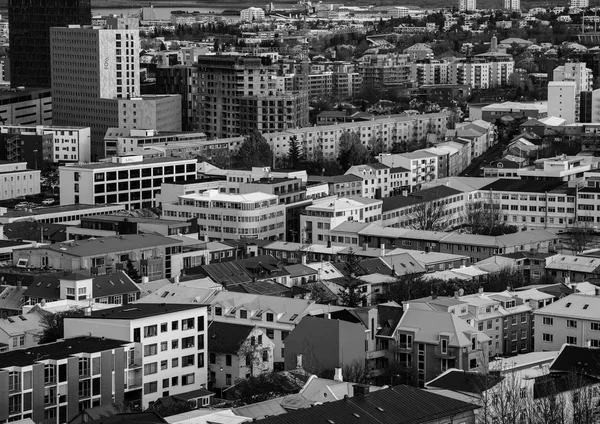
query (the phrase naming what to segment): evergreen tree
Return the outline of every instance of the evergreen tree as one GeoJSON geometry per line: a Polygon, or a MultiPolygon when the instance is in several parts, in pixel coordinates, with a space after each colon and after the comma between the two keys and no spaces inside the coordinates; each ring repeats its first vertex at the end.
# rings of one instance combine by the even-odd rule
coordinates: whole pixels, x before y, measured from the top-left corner
{"type": "Polygon", "coordinates": [[[261,133],[256,130],[245,138],[240,147],[236,156],[236,162],[238,167],[258,167],[271,166],[273,159],[273,150],[261,133]]]}
{"type": "Polygon", "coordinates": [[[357,278],[360,271],[359,266],[360,259],[356,255],[352,249],[349,250],[346,256],[344,269],[345,277],[344,288],[340,289],[338,295],[340,299],[340,303],[345,306],[352,307],[358,307],[363,305],[366,300],[366,296],[360,292],[359,284],[362,282],[357,278]]]}
{"type": "Polygon", "coordinates": [[[367,147],[363,145],[358,134],[354,132],[345,132],[340,136],[339,147],[338,161],[344,173],[349,167],[354,165],[365,164],[369,162],[369,153],[367,147]]]}
{"type": "Polygon", "coordinates": [[[288,165],[291,169],[296,169],[296,167],[300,166],[302,161],[302,154],[299,143],[296,136],[291,136],[289,143],[289,148],[287,157],[288,165]]]}
{"type": "Polygon", "coordinates": [[[136,284],[140,284],[142,279],[137,269],[135,268],[131,259],[128,259],[126,263],[126,267],[124,271],[136,284]]]}

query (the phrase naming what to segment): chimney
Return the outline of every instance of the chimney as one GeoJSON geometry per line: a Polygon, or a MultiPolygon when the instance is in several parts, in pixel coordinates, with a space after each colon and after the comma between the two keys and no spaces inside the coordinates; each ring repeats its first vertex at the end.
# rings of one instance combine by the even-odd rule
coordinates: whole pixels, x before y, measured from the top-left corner
{"type": "Polygon", "coordinates": [[[173,283],[175,284],[179,284],[180,280],[180,276],[179,274],[174,276],[174,280],[173,283]]]}
{"type": "Polygon", "coordinates": [[[455,291],[454,293],[454,297],[455,299],[459,299],[459,295],[458,291],[455,291]]]}
{"type": "Polygon", "coordinates": [[[368,247],[368,244],[367,243],[363,243],[362,248],[363,251],[366,251],[368,247]]]}
{"type": "Polygon", "coordinates": [[[22,280],[20,279],[18,280],[17,281],[17,289],[20,290],[22,289],[22,280]]]}
{"type": "Polygon", "coordinates": [[[381,255],[379,256],[384,257],[386,253],[385,243],[382,243],[381,246],[381,255]]]}
{"type": "Polygon", "coordinates": [[[340,368],[335,368],[335,372],[334,377],[333,379],[336,381],[343,382],[342,369],[340,368]]]}
{"type": "Polygon", "coordinates": [[[91,316],[92,309],[91,306],[89,307],[84,308],[84,316],[89,316],[87,317],[91,316]]]}
{"type": "Polygon", "coordinates": [[[356,384],[357,385],[353,385],[354,397],[367,397],[370,392],[370,386],[366,385],[362,385],[356,384]]]}
{"type": "Polygon", "coordinates": [[[479,295],[480,294],[483,294],[484,292],[483,286],[482,288],[481,286],[478,290],[479,295]]]}
{"type": "Polygon", "coordinates": [[[149,282],[149,277],[147,276],[143,276],[142,279],[142,283],[144,283],[144,284],[149,282]]]}
{"type": "Polygon", "coordinates": [[[303,355],[301,354],[297,354],[297,361],[296,368],[298,369],[302,369],[303,367],[302,361],[303,357],[303,355]]]}
{"type": "Polygon", "coordinates": [[[307,255],[304,253],[302,253],[301,256],[301,263],[304,265],[308,264],[307,263],[307,255]]]}

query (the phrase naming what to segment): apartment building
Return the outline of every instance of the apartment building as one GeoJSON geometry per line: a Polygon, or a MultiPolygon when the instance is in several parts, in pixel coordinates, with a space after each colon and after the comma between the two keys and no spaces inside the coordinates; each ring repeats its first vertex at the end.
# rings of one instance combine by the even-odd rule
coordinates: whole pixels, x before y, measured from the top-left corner
{"type": "Polygon", "coordinates": [[[357,69],[361,76],[363,89],[372,89],[381,92],[385,92],[391,88],[395,88],[410,81],[411,77],[411,66],[408,54],[393,54],[373,54],[365,55],[361,58],[357,69]]]}
{"type": "Polygon", "coordinates": [[[568,125],[579,121],[580,104],[579,99],[579,93],[577,90],[577,83],[573,81],[550,81],[548,84],[548,115],[564,119],[568,125]]]}
{"type": "Polygon", "coordinates": [[[387,351],[393,352],[394,360],[400,365],[400,378],[403,383],[412,384],[421,387],[427,382],[451,368],[456,368],[468,371],[485,369],[488,361],[490,338],[482,332],[478,331],[453,313],[408,306],[398,324],[386,337],[377,336],[387,351]]]}
{"type": "Polygon", "coordinates": [[[34,195],[39,194],[41,189],[40,182],[41,171],[37,170],[28,169],[26,162],[20,162],[0,161],[0,200],[5,200],[28,195],[34,195]]]}
{"type": "Polygon", "coordinates": [[[535,332],[534,337],[534,346],[536,351],[558,351],[565,343],[581,347],[589,347],[596,348],[600,347],[600,316],[598,312],[600,305],[600,296],[588,295],[574,293],[564,297],[542,308],[533,311],[535,332]]]}
{"type": "Polygon", "coordinates": [[[93,336],[85,333],[85,336],[69,338],[63,341],[13,351],[0,354],[0,422],[4,423],[28,419],[49,424],[58,424],[68,422],[77,416],[82,410],[100,406],[108,407],[115,402],[135,406],[141,382],[141,353],[139,344],[107,337],[93,336]]]}
{"type": "MultiPolygon", "coordinates": [[[[505,179],[500,179],[469,195],[469,202],[488,204],[499,207],[505,223],[517,226],[523,229],[529,229],[536,228],[554,230],[562,230],[573,224],[579,214],[583,215],[591,209],[589,216],[595,221],[595,210],[584,204],[592,204],[595,196],[591,199],[585,199],[583,204],[578,205],[579,211],[575,210],[576,191],[572,188],[567,187],[562,181],[540,181],[505,179]]],[[[577,193],[577,196],[588,197],[585,193],[577,193]]]]}
{"type": "Polygon", "coordinates": [[[43,312],[37,311],[31,311],[27,313],[21,311],[16,315],[0,318],[0,352],[4,352],[19,349],[26,349],[37,345],[41,331],[41,323],[43,316],[43,312]]]}
{"type": "Polygon", "coordinates": [[[549,109],[548,102],[504,102],[502,103],[496,103],[485,105],[470,105],[469,110],[471,119],[480,119],[489,122],[494,122],[496,119],[506,115],[516,117],[521,116],[525,116],[529,118],[539,119],[548,117],[549,109]]]}
{"type": "Polygon", "coordinates": [[[189,220],[193,218],[198,218],[200,234],[207,236],[209,240],[236,239],[247,237],[262,239],[284,238],[286,230],[285,204],[279,204],[279,196],[258,192],[242,194],[221,193],[217,190],[211,189],[198,194],[183,195],[179,197],[177,203],[163,203],[163,217],[175,220],[189,220]]]}
{"type": "Polygon", "coordinates": [[[388,197],[392,192],[392,178],[390,174],[391,168],[381,163],[375,163],[377,164],[357,165],[351,167],[346,171],[345,175],[353,175],[362,179],[362,192],[358,193],[361,197],[378,199],[384,197],[388,197]]]}
{"type": "Polygon", "coordinates": [[[275,132],[293,128],[306,126],[308,122],[308,93],[304,91],[288,92],[278,87],[275,68],[268,57],[232,56],[222,55],[218,56],[198,56],[198,78],[200,85],[198,96],[199,128],[210,137],[230,137],[248,133],[255,129],[263,133],[275,132]]]}
{"type": "Polygon", "coordinates": [[[182,240],[162,236],[154,234],[130,234],[124,235],[45,245],[34,248],[17,249],[13,251],[13,265],[40,268],[48,267],[57,270],[70,271],[79,273],[88,271],[93,275],[109,274],[114,271],[124,269],[127,261],[131,260],[144,280],[151,281],[171,277],[171,255],[181,252],[182,240]]]}
{"type": "Polygon", "coordinates": [[[398,115],[374,117],[373,120],[367,121],[340,123],[332,125],[298,128],[270,134],[263,135],[272,147],[276,157],[284,157],[289,152],[289,142],[292,137],[298,142],[308,158],[323,157],[333,159],[338,158],[339,141],[342,134],[349,131],[359,134],[361,142],[366,145],[373,138],[379,139],[387,149],[391,149],[394,142],[404,142],[426,138],[433,142],[438,140],[442,140],[446,130],[449,114],[445,113],[432,113],[409,116],[402,116],[398,115]]]}
{"type": "Polygon", "coordinates": [[[412,177],[409,181],[411,191],[416,190],[420,190],[423,184],[438,179],[438,172],[439,168],[438,161],[438,155],[433,152],[429,152],[425,150],[417,150],[419,151],[409,152],[401,154],[381,154],[377,157],[379,162],[390,167],[401,167],[410,171],[412,177]]]}
{"type": "Polygon", "coordinates": [[[141,356],[137,372],[128,374],[128,384],[135,384],[137,400],[144,410],[160,397],[175,395],[207,387],[206,351],[208,347],[207,329],[207,306],[200,304],[193,305],[171,304],[153,304],[137,303],[132,305],[99,311],[93,311],[83,316],[66,318],[64,324],[65,338],[82,336],[91,333],[97,336],[137,343],[141,345],[137,351],[141,356]]]}
{"type": "Polygon", "coordinates": [[[154,206],[154,198],[160,193],[160,187],[163,182],[173,182],[196,177],[196,159],[163,158],[145,159],[141,156],[112,157],[110,162],[102,162],[59,167],[60,187],[60,201],[61,205],[78,204],[103,204],[107,203],[124,205],[128,209],[136,209],[154,206]]]}
{"type": "Polygon", "coordinates": [[[0,211],[0,224],[8,224],[26,219],[43,223],[68,223],[71,225],[79,225],[81,218],[86,216],[112,214],[126,209],[121,205],[89,205],[79,204],[77,205],[53,206],[27,211],[28,212],[11,210],[0,211]]]}
{"type": "Polygon", "coordinates": [[[596,158],[587,156],[570,156],[563,155],[554,157],[539,159],[534,162],[534,166],[520,169],[517,172],[521,179],[537,180],[575,181],[584,177],[584,173],[597,168],[598,162],[596,158]]]}
{"type": "Polygon", "coordinates": [[[381,223],[382,217],[382,201],[378,200],[360,197],[348,197],[344,198],[325,198],[317,200],[311,205],[306,207],[305,213],[300,216],[301,241],[318,244],[327,244],[330,239],[330,231],[339,225],[347,221],[363,223],[381,223]]]}
{"type": "MultiPolygon", "coordinates": [[[[181,95],[181,128],[185,131],[196,131],[199,129],[198,124],[195,120],[194,110],[197,109],[198,77],[197,69],[192,65],[195,61],[193,58],[189,63],[170,66],[158,66],[156,69],[156,90],[157,94],[170,94],[175,93],[181,95]]],[[[184,63],[189,61],[184,59],[184,63]]]]}
{"type": "Polygon", "coordinates": [[[25,161],[31,169],[41,169],[50,164],[59,164],[71,162],[89,162],[91,158],[91,150],[90,128],[86,127],[32,126],[14,125],[1,125],[0,130],[0,154],[2,158],[11,161],[25,161]]]}

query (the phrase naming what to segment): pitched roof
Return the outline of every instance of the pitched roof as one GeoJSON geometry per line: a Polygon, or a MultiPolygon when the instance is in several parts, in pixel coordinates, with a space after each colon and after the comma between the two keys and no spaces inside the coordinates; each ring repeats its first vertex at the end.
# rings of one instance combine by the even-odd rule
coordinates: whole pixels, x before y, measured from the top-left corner
{"type": "Polygon", "coordinates": [[[569,255],[557,255],[552,258],[550,262],[546,264],[546,269],[557,270],[562,270],[574,272],[591,273],[600,273],[600,258],[569,255]]]}
{"type": "Polygon", "coordinates": [[[7,285],[5,286],[0,286],[0,310],[19,310],[23,304],[23,300],[24,294],[28,287],[20,287],[7,285]]]}
{"type": "Polygon", "coordinates": [[[210,347],[210,351],[216,353],[237,354],[240,348],[252,332],[255,327],[243,325],[214,321],[209,326],[208,342],[210,347]]]}
{"type": "Polygon", "coordinates": [[[291,296],[292,291],[289,287],[271,280],[261,280],[259,281],[254,281],[235,285],[228,287],[229,291],[261,295],[276,296],[291,296]]]}
{"type": "Polygon", "coordinates": [[[450,369],[425,385],[428,388],[432,387],[438,389],[443,389],[465,393],[479,394],[493,387],[503,380],[503,377],[498,374],[492,373],[485,374],[477,372],[468,372],[457,369],[450,369]]]}
{"type": "Polygon", "coordinates": [[[403,424],[427,422],[432,422],[445,419],[477,409],[477,405],[472,404],[431,393],[421,389],[402,385],[376,391],[365,396],[356,395],[352,397],[332,402],[328,402],[308,408],[260,420],[264,424],[296,424],[317,423],[354,424],[361,422],[372,424],[403,424]]]}
{"type": "Polygon", "coordinates": [[[573,293],[564,297],[540,309],[534,311],[532,313],[547,316],[551,316],[572,317],[591,320],[600,320],[600,297],[573,293]]]}
{"type": "Polygon", "coordinates": [[[404,312],[403,308],[398,306],[387,306],[383,304],[377,305],[378,313],[378,330],[376,334],[377,336],[386,337],[391,337],[401,318],[404,312]]]}
{"type": "Polygon", "coordinates": [[[34,277],[33,282],[28,287],[24,294],[24,296],[32,298],[40,298],[48,300],[60,299],[60,277],[56,275],[40,275],[34,277]]]}
{"type": "Polygon", "coordinates": [[[95,276],[93,277],[92,286],[92,298],[100,298],[113,295],[120,295],[129,293],[140,292],[139,286],[123,271],[118,271],[114,273],[95,276]]]}
{"type": "Polygon", "coordinates": [[[586,347],[581,347],[573,345],[564,344],[559,353],[550,366],[550,371],[557,372],[583,372],[584,374],[593,376],[600,377],[600,350],[586,347]]]}

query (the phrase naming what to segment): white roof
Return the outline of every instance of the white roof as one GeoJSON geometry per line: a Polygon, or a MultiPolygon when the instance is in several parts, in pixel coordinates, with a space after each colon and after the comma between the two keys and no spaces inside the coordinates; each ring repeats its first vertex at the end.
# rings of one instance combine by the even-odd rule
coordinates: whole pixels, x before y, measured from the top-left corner
{"type": "Polygon", "coordinates": [[[324,280],[329,280],[339,278],[343,278],[343,274],[329,262],[325,261],[326,262],[312,262],[305,265],[315,270],[320,271],[320,278],[324,280]]]}
{"type": "Polygon", "coordinates": [[[544,307],[533,312],[533,313],[548,316],[554,316],[571,317],[592,320],[600,320],[600,297],[591,295],[579,294],[571,294],[556,301],[544,307]]]}
{"type": "Polygon", "coordinates": [[[516,291],[512,293],[513,296],[518,297],[526,301],[533,300],[537,301],[553,299],[554,297],[553,295],[540,291],[537,289],[534,288],[526,290],[520,291],[516,291]]]}
{"type": "Polygon", "coordinates": [[[545,118],[539,119],[539,121],[549,126],[561,126],[565,124],[566,120],[562,118],[554,116],[553,116],[545,118]]]}
{"type": "Polygon", "coordinates": [[[203,408],[175,415],[164,417],[167,423],[172,424],[238,424],[252,421],[251,418],[239,416],[237,415],[229,409],[212,409],[203,408]]]}
{"type": "Polygon", "coordinates": [[[473,277],[479,276],[486,275],[489,273],[487,272],[482,270],[475,266],[468,266],[470,267],[458,268],[454,268],[452,271],[459,274],[468,276],[473,277]]]}
{"type": "Polygon", "coordinates": [[[207,190],[206,192],[179,196],[180,199],[193,200],[211,200],[218,201],[237,202],[241,203],[248,202],[255,202],[266,201],[279,198],[278,196],[260,192],[256,192],[244,194],[221,193],[217,190],[207,190]]]}

